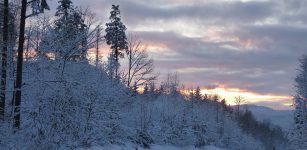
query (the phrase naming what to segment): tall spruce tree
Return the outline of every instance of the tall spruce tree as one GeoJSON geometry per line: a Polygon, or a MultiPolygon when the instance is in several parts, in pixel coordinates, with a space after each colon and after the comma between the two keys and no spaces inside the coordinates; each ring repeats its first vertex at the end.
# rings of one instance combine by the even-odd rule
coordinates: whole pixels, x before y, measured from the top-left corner
{"type": "Polygon", "coordinates": [[[292,148],[295,149],[307,149],[307,107],[306,109],[307,101],[307,55],[303,55],[303,56],[300,60],[300,68],[298,69],[298,73],[295,79],[295,84],[296,94],[294,97],[294,104],[295,108],[294,113],[294,123],[295,125],[292,134],[291,138],[292,148]]]}
{"type": "Polygon", "coordinates": [[[106,30],[105,28],[106,33],[105,37],[107,44],[111,46],[112,51],[111,53],[111,57],[114,57],[114,63],[116,63],[112,66],[115,66],[115,78],[118,79],[119,77],[118,68],[119,70],[119,57],[123,57],[124,56],[122,51],[126,50],[127,52],[128,46],[127,38],[125,32],[127,28],[126,27],[121,21],[120,11],[119,9],[119,5],[112,5],[112,10],[110,13],[110,18],[109,16],[110,22],[108,23],[106,23],[106,30]]]}
{"type": "Polygon", "coordinates": [[[44,12],[45,9],[50,10],[50,8],[46,1],[47,0],[32,0],[26,3],[29,5],[31,5],[32,11],[33,12],[29,15],[25,17],[29,17],[37,15],[41,13],[45,13],[44,12]]]}

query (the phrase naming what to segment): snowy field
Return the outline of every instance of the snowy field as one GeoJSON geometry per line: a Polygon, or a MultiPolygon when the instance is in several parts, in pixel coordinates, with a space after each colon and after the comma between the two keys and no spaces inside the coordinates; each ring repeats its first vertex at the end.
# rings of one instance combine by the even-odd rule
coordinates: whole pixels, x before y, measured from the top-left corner
{"type": "Polygon", "coordinates": [[[136,149],[136,147],[132,145],[119,146],[109,145],[110,146],[99,147],[101,146],[94,147],[87,149],[78,149],[80,150],[225,150],[227,149],[218,148],[214,146],[206,146],[202,148],[195,148],[194,146],[180,147],[169,146],[153,145],[150,149],[138,148],[136,149]]]}

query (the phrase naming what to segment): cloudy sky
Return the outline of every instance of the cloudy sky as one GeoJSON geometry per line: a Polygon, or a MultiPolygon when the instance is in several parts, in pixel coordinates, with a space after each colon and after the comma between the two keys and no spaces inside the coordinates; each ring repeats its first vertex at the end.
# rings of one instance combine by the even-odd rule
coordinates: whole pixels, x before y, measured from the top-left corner
{"type": "MultiPolygon", "coordinates": [[[[73,0],[74,5],[89,8],[95,13],[98,20],[105,24],[108,20],[111,4],[119,4],[123,21],[126,25],[129,32],[137,33],[144,43],[148,44],[148,50],[155,61],[156,71],[161,73],[160,81],[165,73],[177,71],[182,83],[189,87],[200,86],[204,92],[219,94],[227,98],[230,104],[234,96],[243,95],[249,103],[264,105],[280,109],[290,109],[287,105],[291,104],[290,96],[294,94],[293,81],[298,65],[298,59],[302,54],[307,53],[307,1],[301,0],[155,0],[151,1],[147,0],[73,0]]],[[[51,0],[51,8],[55,10],[57,0],[51,0]]]]}

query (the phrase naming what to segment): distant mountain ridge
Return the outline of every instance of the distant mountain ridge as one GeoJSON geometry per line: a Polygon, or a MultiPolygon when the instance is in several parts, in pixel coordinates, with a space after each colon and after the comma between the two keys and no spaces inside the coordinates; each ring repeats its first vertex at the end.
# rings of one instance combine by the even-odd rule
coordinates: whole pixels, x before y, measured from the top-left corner
{"type": "Polygon", "coordinates": [[[272,123],[274,125],[280,126],[283,130],[287,131],[292,128],[293,124],[293,111],[291,110],[275,110],[271,108],[263,106],[251,105],[246,104],[248,105],[243,105],[241,106],[241,110],[247,109],[251,111],[256,119],[259,121],[268,121],[272,123]]]}

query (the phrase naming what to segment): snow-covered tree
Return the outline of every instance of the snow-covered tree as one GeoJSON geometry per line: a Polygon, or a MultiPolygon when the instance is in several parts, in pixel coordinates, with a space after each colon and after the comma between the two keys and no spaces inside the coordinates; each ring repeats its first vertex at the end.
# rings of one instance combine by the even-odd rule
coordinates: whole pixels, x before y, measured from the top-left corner
{"type": "Polygon", "coordinates": [[[84,60],[86,57],[86,53],[89,47],[88,45],[88,41],[89,25],[85,23],[86,14],[83,10],[73,7],[71,0],[60,0],[55,16],[57,17],[54,23],[54,26],[51,27],[47,36],[42,40],[41,44],[41,54],[46,56],[50,58],[52,54],[53,59],[61,59],[77,61],[80,60],[84,60]]]}
{"type": "Polygon", "coordinates": [[[199,101],[202,99],[201,91],[199,86],[198,85],[195,91],[195,99],[199,101]]]}
{"type": "Polygon", "coordinates": [[[74,12],[72,12],[74,8],[72,4],[72,1],[70,0],[60,0],[58,1],[59,5],[57,8],[56,15],[57,16],[59,16],[60,15],[68,17],[69,14],[72,13],[74,12]]]}
{"type": "Polygon", "coordinates": [[[295,79],[295,84],[296,94],[294,97],[294,104],[295,108],[294,113],[294,128],[291,134],[290,138],[292,146],[292,148],[296,150],[303,149],[307,149],[307,105],[307,55],[303,55],[301,59],[300,60],[300,68],[298,69],[298,73],[295,79]]]}
{"type": "Polygon", "coordinates": [[[143,94],[146,95],[149,93],[149,88],[148,84],[145,84],[143,94]]]}

